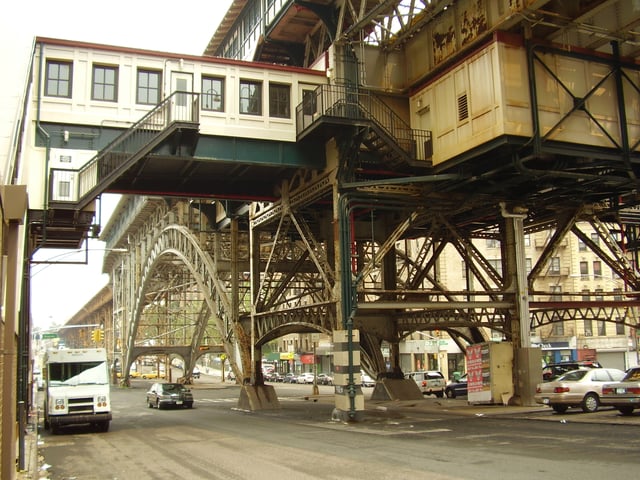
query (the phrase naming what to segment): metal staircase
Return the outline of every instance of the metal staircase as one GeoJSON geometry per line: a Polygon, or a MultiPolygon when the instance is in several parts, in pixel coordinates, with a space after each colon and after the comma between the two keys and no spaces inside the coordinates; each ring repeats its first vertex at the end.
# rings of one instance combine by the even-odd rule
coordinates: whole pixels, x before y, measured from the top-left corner
{"type": "Polygon", "coordinates": [[[431,165],[432,148],[431,131],[413,129],[386,104],[367,90],[341,85],[321,85],[296,108],[298,142],[308,135],[318,134],[316,129],[323,125],[338,127],[342,125],[354,125],[368,127],[362,142],[362,151],[376,154],[381,161],[391,168],[406,164],[416,167],[427,167],[431,165]]]}
{"type": "Polygon", "coordinates": [[[177,91],[166,98],[131,127],[111,142],[81,168],[77,170],[53,168],[50,173],[49,198],[49,208],[55,210],[81,210],[88,205],[116,179],[142,159],[170,140],[174,150],[177,144],[188,144],[193,155],[198,140],[199,120],[199,93],[177,91]]]}

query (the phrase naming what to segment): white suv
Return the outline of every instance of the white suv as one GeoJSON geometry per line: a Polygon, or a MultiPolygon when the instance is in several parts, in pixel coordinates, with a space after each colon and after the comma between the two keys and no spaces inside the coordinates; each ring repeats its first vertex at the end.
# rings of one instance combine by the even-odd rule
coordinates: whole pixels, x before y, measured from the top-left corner
{"type": "Polygon", "coordinates": [[[433,394],[439,397],[443,397],[446,386],[446,382],[444,377],[440,371],[421,371],[419,372],[412,372],[405,374],[405,378],[414,380],[423,394],[433,394]]]}

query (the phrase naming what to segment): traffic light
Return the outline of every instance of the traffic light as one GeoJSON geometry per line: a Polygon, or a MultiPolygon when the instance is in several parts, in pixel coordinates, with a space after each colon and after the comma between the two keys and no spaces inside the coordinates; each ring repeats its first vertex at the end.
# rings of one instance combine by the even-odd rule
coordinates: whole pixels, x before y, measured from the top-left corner
{"type": "Polygon", "coordinates": [[[91,338],[94,343],[97,344],[103,341],[104,337],[104,333],[103,330],[99,329],[94,329],[91,334],[91,338]]]}

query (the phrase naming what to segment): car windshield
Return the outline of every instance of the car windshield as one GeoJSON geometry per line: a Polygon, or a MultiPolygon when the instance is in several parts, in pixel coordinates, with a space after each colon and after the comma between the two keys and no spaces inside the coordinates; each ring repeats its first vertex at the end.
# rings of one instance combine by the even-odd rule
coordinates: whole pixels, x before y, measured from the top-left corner
{"type": "Polygon", "coordinates": [[[589,372],[589,370],[575,370],[566,373],[563,375],[557,378],[558,383],[559,382],[566,381],[578,381],[585,377],[589,372]]]}

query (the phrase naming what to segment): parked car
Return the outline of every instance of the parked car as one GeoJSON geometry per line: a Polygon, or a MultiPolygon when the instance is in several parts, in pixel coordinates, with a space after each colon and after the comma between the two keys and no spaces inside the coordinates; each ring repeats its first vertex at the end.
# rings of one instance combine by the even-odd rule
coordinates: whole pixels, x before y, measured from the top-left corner
{"type": "Polygon", "coordinates": [[[463,374],[457,381],[453,381],[449,382],[445,388],[445,394],[447,398],[454,398],[462,396],[467,396],[468,392],[467,374],[463,374]]]}
{"type": "Polygon", "coordinates": [[[423,394],[432,394],[443,398],[446,386],[446,382],[444,377],[440,371],[420,371],[418,372],[410,372],[405,374],[405,378],[414,380],[423,394]]]}
{"type": "Polygon", "coordinates": [[[302,384],[309,384],[314,383],[315,376],[314,373],[310,372],[303,372],[302,374],[298,375],[297,379],[297,383],[302,384]]]}
{"type": "Polygon", "coordinates": [[[198,367],[197,366],[193,368],[192,374],[192,378],[195,379],[199,379],[200,377],[200,371],[198,367]]]}
{"type": "Polygon", "coordinates": [[[164,379],[165,377],[164,372],[159,373],[156,371],[151,371],[153,372],[142,373],[141,376],[142,379],[157,379],[159,378],[164,379]]]}
{"type": "Polygon", "coordinates": [[[263,377],[265,381],[273,382],[277,382],[281,381],[280,378],[282,377],[278,372],[274,371],[270,371],[270,372],[263,373],[263,377]]]}
{"type": "Polygon", "coordinates": [[[561,362],[548,364],[543,367],[543,381],[551,381],[572,370],[583,369],[602,368],[601,364],[595,361],[565,361],[561,362]]]}
{"type": "Polygon", "coordinates": [[[564,413],[570,407],[580,407],[586,413],[596,412],[600,405],[603,392],[603,386],[608,382],[621,380],[624,376],[624,372],[618,369],[600,368],[582,369],[569,371],[553,381],[538,383],[534,398],[537,403],[550,406],[556,413],[564,413]]]}
{"type": "Polygon", "coordinates": [[[602,389],[601,404],[614,407],[624,415],[631,415],[636,408],[640,408],[640,367],[633,367],[628,369],[624,377],[618,383],[605,384],[602,389]]]}
{"type": "Polygon", "coordinates": [[[297,375],[293,373],[288,373],[284,375],[283,380],[284,383],[297,383],[297,375]]]}
{"type": "Polygon", "coordinates": [[[365,372],[361,372],[361,386],[366,387],[374,387],[375,385],[375,380],[365,372]]]}
{"type": "Polygon", "coordinates": [[[167,407],[181,407],[192,408],[194,400],[190,389],[179,383],[154,383],[146,394],[147,404],[149,408],[155,407],[159,409],[167,407]]]}
{"type": "Polygon", "coordinates": [[[38,392],[39,391],[43,391],[44,389],[44,382],[42,373],[40,369],[38,368],[34,368],[33,373],[34,381],[37,387],[38,392]]]}
{"type": "Polygon", "coordinates": [[[327,385],[333,385],[333,378],[330,374],[321,373],[317,375],[317,382],[318,384],[327,385]]]}

